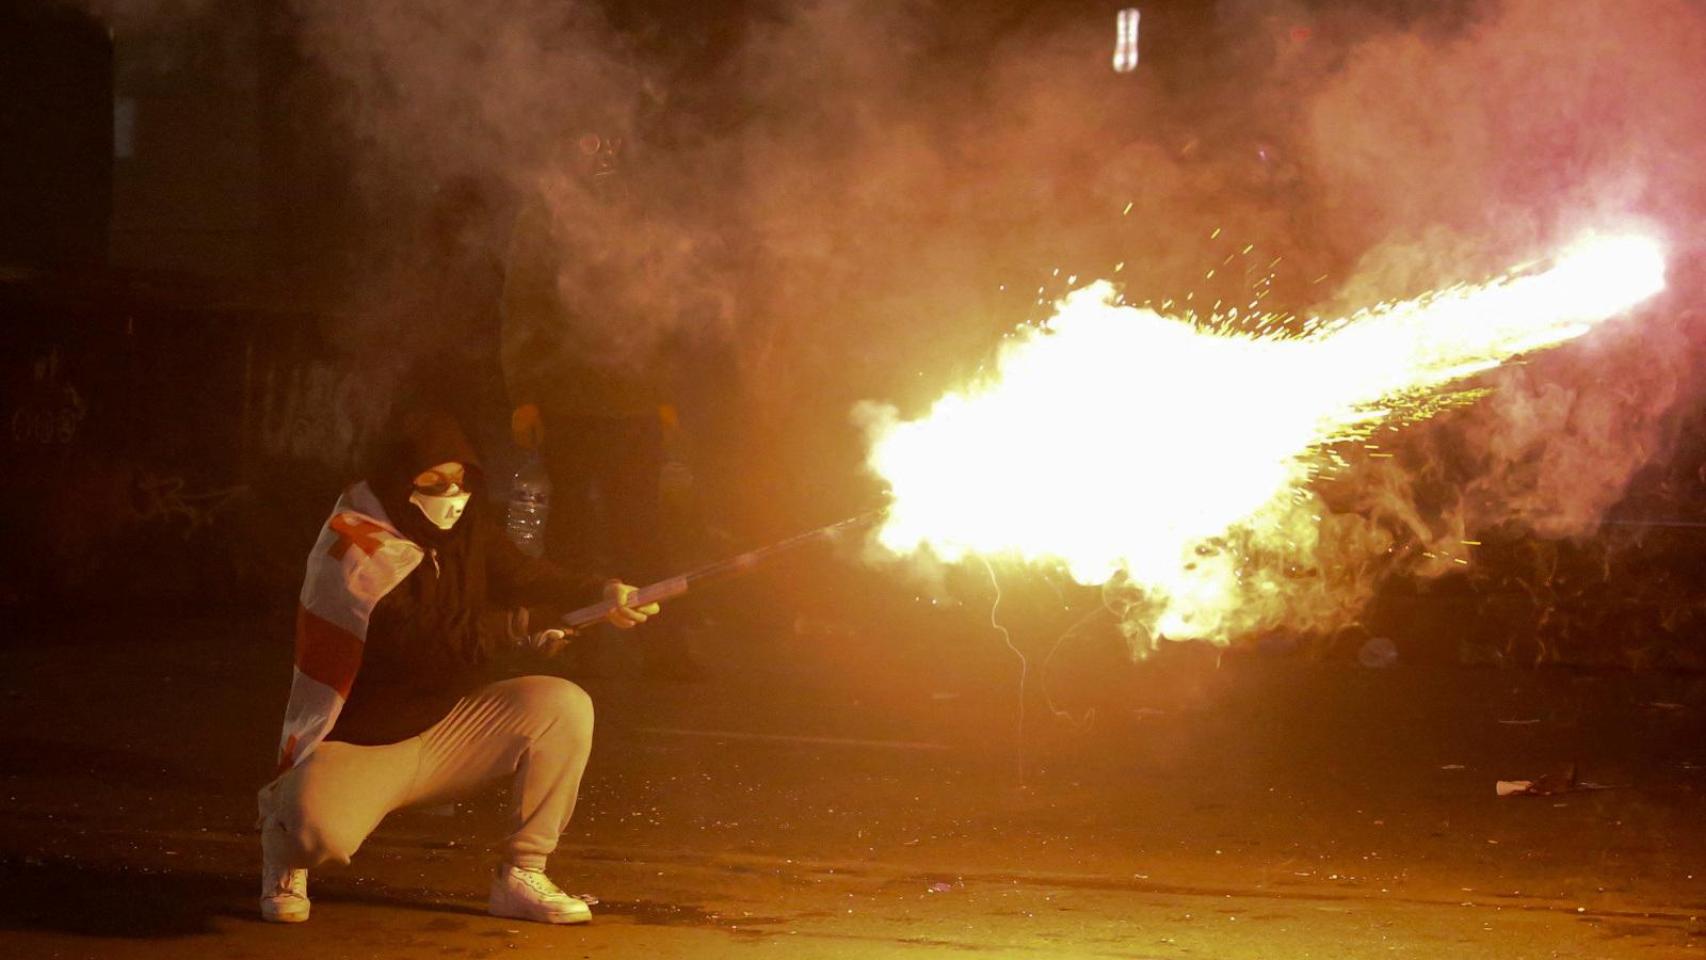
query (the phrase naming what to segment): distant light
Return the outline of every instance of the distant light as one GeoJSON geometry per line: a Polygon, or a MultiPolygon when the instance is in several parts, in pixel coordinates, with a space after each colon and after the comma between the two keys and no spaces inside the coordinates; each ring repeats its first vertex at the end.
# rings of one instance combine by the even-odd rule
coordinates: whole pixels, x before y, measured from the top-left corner
{"type": "Polygon", "coordinates": [[[1118,73],[1128,73],[1135,70],[1139,62],[1139,35],[1140,13],[1137,8],[1126,8],[1119,11],[1116,24],[1117,28],[1116,46],[1112,62],[1114,71],[1118,73]]]}

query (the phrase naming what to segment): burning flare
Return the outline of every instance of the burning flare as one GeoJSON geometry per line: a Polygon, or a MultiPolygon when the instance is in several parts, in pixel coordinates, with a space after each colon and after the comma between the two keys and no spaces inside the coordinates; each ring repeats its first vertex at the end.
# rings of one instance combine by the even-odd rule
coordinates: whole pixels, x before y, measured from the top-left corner
{"type": "Polygon", "coordinates": [[[890,408],[871,416],[869,466],[888,483],[894,500],[878,541],[897,555],[927,550],[950,562],[972,554],[1062,565],[1079,583],[1102,584],[1121,574],[1142,593],[1144,629],[1174,638],[1221,638],[1258,624],[1239,610],[1288,590],[1284,578],[1253,557],[1308,556],[1321,533],[1319,511],[1306,485],[1341,442],[1363,438],[1383,423],[1419,419],[1440,408],[1442,389],[1515,356],[1565,342],[1664,289],[1664,258],[1658,243],[1641,236],[1591,236],[1548,263],[1522,266],[1482,285],[1463,285],[1329,321],[1312,321],[1300,331],[1225,332],[1118,303],[1111,285],[1099,281],[1066,296],[1047,325],[1019,330],[1002,348],[994,376],[941,398],[924,418],[901,423],[890,408]]]}

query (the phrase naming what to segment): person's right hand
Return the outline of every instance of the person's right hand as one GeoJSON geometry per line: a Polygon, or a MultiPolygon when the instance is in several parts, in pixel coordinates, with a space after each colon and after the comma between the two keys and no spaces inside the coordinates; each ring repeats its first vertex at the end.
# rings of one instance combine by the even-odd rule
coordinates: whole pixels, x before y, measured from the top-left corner
{"type": "Polygon", "coordinates": [[[542,441],[544,429],[543,420],[538,405],[529,403],[519,406],[513,411],[511,421],[512,438],[516,446],[524,450],[531,451],[538,449],[542,441]]]}

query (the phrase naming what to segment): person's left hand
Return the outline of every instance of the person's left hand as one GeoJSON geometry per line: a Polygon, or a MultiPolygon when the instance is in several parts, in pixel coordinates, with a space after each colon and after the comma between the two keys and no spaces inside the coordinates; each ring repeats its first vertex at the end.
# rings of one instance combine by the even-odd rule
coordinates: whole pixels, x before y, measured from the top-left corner
{"type": "Polygon", "coordinates": [[[638,593],[638,588],[620,581],[612,580],[605,585],[604,595],[606,600],[614,601],[615,605],[606,617],[607,621],[619,629],[630,629],[643,623],[651,616],[656,615],[660,609],[657,603],[647,604],[638,608],[629,605],[634,595],[638,593]]]}
{"type": "Polygon", "coordinates": [[[573,634],[572,631],[558,628],[552,628],[540,632],[535,638],[535,646],[538,653],[547,658],[554,658],[560,654],[566,649],[573,634]]]}

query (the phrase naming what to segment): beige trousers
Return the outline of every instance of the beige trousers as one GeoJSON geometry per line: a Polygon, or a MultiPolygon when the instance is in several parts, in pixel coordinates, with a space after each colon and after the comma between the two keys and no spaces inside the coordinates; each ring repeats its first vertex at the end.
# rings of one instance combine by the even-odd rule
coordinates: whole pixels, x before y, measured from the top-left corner
{"type": "Polygon", "coordinates": [[[443,719],[419,735],[394,744],[367,747],[328,741],[261,791],[262,842],[271,861],[291,868],[315,868],[329,862],[346,863],[386,815],[408,805],[439,803],[461,797],[494,780],[512,775],[512,832],[501,845],[505,859],[520,866],[543,866],[571,817],[591,745],[593,711],[590,698],[578,685],[554,676],[527,676],[490,684],[458,702],[443,719]]]}

